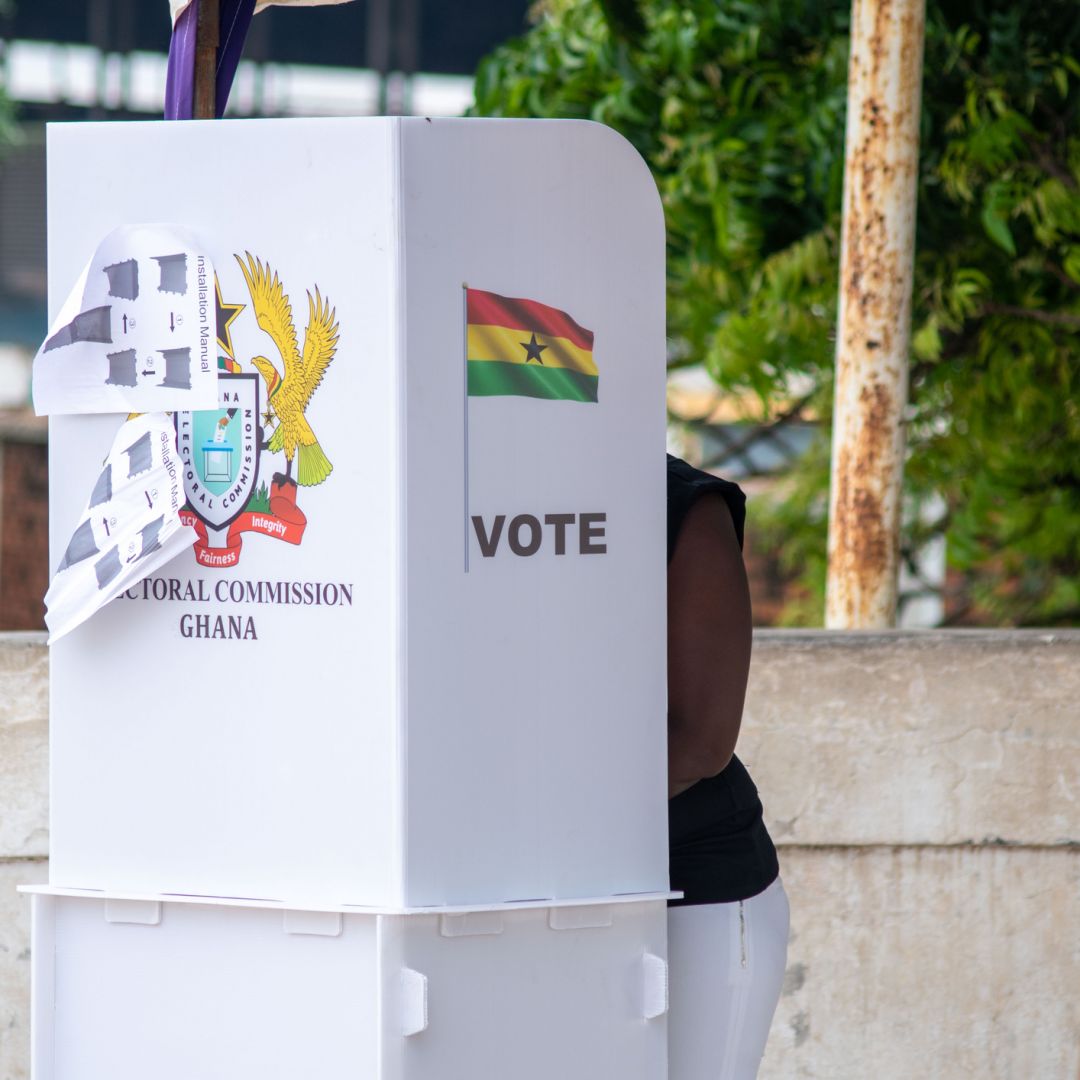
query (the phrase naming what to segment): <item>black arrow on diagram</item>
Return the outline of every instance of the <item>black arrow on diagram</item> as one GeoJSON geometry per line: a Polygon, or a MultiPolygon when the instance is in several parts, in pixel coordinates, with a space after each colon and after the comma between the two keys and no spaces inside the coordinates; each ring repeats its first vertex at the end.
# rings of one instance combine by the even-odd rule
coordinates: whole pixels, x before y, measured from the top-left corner
{"type": "Polygon", "coordinates": [[[127,322],[128,322],[126,314],[123,317],[123,331],[126,335],[127,331],[127,322]]]}
{"type": "Polygon", "coordinates": [[[170,311],[170,330],[174,332],[175,328],[174,313],[170,311]]]}

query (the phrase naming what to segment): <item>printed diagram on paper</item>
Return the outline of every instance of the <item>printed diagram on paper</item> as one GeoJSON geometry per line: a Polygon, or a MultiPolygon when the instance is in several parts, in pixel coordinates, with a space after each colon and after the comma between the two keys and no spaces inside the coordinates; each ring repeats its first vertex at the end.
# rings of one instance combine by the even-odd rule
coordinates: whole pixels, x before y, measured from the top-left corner
{"type": "Polygon", "coordinates": [[[66,301],[35,359],[33,394],[37,414],[152,411],[211,408],[216,404],[216,358],[214,354],[214,275],[210,259],[186,230],[168,224],[118,227],[103,240],[66,301]]]}
{"type": "Polygon", "coordinates": [[[190,546],[195,538],[194,530],[182,523],[178,513],[183,501],[182,462],[177,453],[172,418],[161,413],[133,417],[122,424],[89,498],[88,504],[67,546],[45,600],[51,642],[77,626],[113,598],[190,546]]]}

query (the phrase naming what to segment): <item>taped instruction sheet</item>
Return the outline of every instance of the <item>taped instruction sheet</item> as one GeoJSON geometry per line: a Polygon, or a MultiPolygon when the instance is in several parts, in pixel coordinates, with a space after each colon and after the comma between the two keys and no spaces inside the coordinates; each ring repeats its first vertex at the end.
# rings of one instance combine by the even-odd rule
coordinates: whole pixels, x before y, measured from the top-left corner
{"type": "Polygon", "coordinates": [[[70,413],[139,412],[206,409],[216,407],[215,310],[214,272],[211,262],[192,234],[179,226],[158,224],[120,226],[105,237],[64,303],[33,363],[33,399],[37,415],[70,413]]]}
{"type": "Polygon", "coordinates": [[[161,412],[133,417],[122,423],[45,597],[50,644],[80,624],[115,597],[193,544],[196,531],[183,524],[178,513],[184,501],[182,463],[178,455],[172,417],[161,412]]]}

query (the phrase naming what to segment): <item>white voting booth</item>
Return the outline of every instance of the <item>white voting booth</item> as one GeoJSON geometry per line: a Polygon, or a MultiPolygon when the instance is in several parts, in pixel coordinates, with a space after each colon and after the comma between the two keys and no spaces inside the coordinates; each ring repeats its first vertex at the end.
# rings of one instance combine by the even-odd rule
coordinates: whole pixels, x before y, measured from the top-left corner
{"type": "MultiPolygon", "coordinates": [[[[645,165],[617,134],[592,123],[411,118],[53,125],[48,140],[50,305],[54,313],[100,239],[121,224],[171,222],[198,237],[213,264],[219,409],[173,414],[195,542],[52,647],[50,883],[35,898],[35,1066],[37,1078],[342,1075],[397,1077],[664,1077],[666,829],[664,515],[664,229],[659,199],[645,165]]],[[[57,566],[124,415],[53,416],[50,426],[51,556],[57,566]]]]}

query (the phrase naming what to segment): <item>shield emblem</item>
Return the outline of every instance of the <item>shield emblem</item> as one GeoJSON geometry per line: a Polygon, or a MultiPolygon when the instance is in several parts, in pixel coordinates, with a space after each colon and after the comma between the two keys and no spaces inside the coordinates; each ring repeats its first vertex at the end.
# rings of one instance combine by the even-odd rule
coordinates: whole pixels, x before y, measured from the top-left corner
{"type": "Polygon", "coordinates": [[[219,409],[175,413],[178,451],[184,463],[184,481],[188,507],[213,532],[226,529],[245,509],[255,490],[259,470],[260,440],[259,412],[260,384],[258,374],[235,374],[218,372],[219,409]]]}

